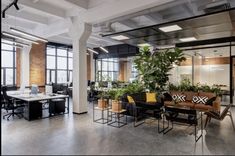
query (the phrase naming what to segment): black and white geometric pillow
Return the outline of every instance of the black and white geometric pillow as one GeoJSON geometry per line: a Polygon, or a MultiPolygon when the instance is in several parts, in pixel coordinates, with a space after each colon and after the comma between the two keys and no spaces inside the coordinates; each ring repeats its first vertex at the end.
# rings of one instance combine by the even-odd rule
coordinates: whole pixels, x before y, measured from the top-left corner
{"type": "Polygon", "coordinates": [[[204,96],[193,96],[192,102],[195,103],[199,104],[198,103],[206,104],[206,103],[208,99],[208,97],[204,96]]]}
{"type": "Polygon", "coordinates": [[[172,98],[174,101],[177,100],[180,102],[182,102],[186,101],[186,96],[181,94],[174,94],[172,97],[172,98]]]}

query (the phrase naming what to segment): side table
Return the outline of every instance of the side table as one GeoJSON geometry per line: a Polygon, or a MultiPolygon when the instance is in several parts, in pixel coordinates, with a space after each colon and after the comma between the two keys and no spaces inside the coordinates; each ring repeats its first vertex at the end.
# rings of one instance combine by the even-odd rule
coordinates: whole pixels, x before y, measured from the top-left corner
{"type": "Polygon", "coordinates": [[[108,115],[109,117],[109,112],[108,111],[109,107],[105,108],[103,108],[95,107],[93,104],[93,122],[104,124],[107,124],[109,122],[108,115]],[[96,110],[101,111],[101,117],[97,119],[95,119],[95,112],[96,110]],[[107,116],[105,116],[105,112],[107,112],[107,116]]]}
{"type": "Polygon", "coordinates": [[[113,111],[112,109],[108,109],[108,115],[110,111],[111,115],[110,113],[111,119],[110,121],[112,122],[108,122],[108,125],[114,127],[119,128],[124,126],[127,125],[127,115],[123,113],[127,112],[126,111],[126,109],[123,109],[119,111],[113,111]],[[121,122],[120,118],[121,119],[124,118],[125,118],[125,120],[123,119],[121,122]],[[114,121],[112,121],[113,119],[114,117],[114,121]]]}

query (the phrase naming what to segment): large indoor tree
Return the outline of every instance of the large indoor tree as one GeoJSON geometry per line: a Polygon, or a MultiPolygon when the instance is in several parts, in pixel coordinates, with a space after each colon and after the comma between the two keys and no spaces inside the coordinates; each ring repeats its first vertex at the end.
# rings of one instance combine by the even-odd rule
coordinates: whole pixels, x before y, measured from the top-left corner
{"type": "Polygon", "coordinates": [[[134,60],[135,67],[138,71],[138,76],[140,80],[145,86],[148,89],[152,92],[157,90],[159,91],[163,91],[169,79],[169,71],[173,68],[173,64],[179,65],[180,63],[186,59],[183,55],[184,55],[182,51],[178,48],[167,49],[161,50],[155,50],[151,52],[149,47],[143,47],[137,55],[134,60]]]}

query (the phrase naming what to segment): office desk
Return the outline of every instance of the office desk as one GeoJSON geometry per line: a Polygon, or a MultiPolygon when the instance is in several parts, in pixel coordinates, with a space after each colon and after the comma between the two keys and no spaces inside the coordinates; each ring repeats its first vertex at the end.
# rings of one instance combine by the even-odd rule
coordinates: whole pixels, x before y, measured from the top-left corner
{"type": "MultiPolygon", "coordinates": [[[[13,99],[20,100],[24,101],[26,105],[25,106],[24,114],[24,118],[29,121],[33,119],[31,116],[32,115],[35,113],[39,113],[40,116],[41,106],[38,102],[41,101],[45,101],[45,100],[49,101],[53,99],[66,99],[67,97],[67,112],[64,114],[68,114],[69,112],[69,96],[67,95],[54,94],[52,95],[47,95],[43,93],[40,93],[36,95],[32,95],[32,94],[26,92],[22,93],[19,91],[9,91],[11,92],[7,92],[8,96],[12,97],[13,99]]],[[[48,117],[44,117],[42,118],[47,118],[51,116],[46,116],[48,117]]]]}

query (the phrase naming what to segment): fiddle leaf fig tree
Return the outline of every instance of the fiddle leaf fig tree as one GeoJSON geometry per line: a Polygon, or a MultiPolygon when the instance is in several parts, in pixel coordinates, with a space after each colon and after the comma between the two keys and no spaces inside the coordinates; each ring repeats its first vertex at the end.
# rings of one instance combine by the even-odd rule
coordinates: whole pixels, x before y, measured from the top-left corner
{"type": "Polygon", "coordinates": [[[138,71],[140,80],[144,83],[145,87],[151,91],[156,91],[157,89],[164,90],[164,88],[169,79],[169,71],[173,68],[173,64],[179,65],[179,64],[187,58],[183,57],[183,52],[179,48],[160,50],[155,50],[152,54],[149,48],[150,47],[143,47],[142,49],[141,47],[139,54],[135,57],[134,61],[135,67],[138,71]]]}

